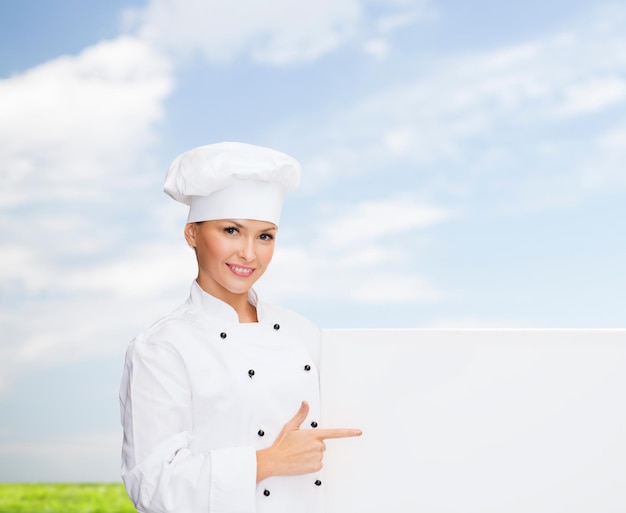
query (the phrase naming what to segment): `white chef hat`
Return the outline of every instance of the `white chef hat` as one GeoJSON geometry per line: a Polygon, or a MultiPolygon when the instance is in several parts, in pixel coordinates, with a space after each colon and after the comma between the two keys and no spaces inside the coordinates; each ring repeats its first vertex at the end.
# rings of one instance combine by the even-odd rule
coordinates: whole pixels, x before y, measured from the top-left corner
{"type": "Polygon", "coordinates": [[[232,142],[223,142],[194,148],[180,155],[173,161],[167,172],[164,191],[174,199],[190,206],[187,222],[192,222],[222,219],[251,219],[267,221],[278,224],[285,192],[295,189],[299,183],[300,173],[300,166],[296,160],[288,155],[268,148],[244,143],[232,142]]]}

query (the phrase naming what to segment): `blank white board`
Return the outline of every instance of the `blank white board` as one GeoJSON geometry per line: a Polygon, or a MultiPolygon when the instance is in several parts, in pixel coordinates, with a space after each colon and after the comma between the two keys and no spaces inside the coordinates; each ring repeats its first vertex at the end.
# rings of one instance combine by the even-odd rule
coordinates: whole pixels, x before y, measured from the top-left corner
{"type": "Polygon", "coordinates": [[[626,513],[626,330],[324,330],[322,338],[321,382],[323,423],[327,427],[359,427],[365,432],[361,438],[328,441],[325,459],[325,489],[328,513],[626,513]]]}

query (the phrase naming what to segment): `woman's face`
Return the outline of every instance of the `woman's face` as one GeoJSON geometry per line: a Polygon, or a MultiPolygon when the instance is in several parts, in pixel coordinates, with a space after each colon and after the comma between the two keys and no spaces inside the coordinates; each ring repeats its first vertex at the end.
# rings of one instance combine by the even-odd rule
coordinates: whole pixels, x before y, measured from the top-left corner
{"type": "Polygon", "coordinates": [[[220,220],[190,223],[185,226],[185,237],[189,245],[195,248],[198,265],[198,283],[207,292],[223,300],[232,295],[246,294],[256,281],[263,275],[273,256],[277,227],[272,223],[264,221],[235,219],[237,220],[220,220]]]}

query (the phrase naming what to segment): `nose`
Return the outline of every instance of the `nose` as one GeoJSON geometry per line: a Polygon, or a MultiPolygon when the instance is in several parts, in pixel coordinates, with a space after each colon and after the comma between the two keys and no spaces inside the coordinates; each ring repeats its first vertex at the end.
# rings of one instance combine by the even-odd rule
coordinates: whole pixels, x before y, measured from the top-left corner
{"type": "Polygon", "coordinates": [[[246,262],[249,262],[254,260],[256,256],[255,249],[255,241],[253,237],[243,237],[239,248],[238,255],[239,258],[246,262]]]}

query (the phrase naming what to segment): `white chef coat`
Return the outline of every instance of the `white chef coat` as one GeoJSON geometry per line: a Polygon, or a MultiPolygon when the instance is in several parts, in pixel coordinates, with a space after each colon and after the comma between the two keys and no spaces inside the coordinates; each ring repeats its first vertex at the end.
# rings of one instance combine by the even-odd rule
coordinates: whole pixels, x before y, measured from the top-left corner
{"type": "Polygon", "coordinates": [[[122,476],[129,494],[138,510],[145,513],[320,513],[323,509],[321,473],[271,477],[256,484],[256,450],[270,446],[286,422],[294,416],[303,399],[310,403],[310,414],[302,425],[303,429],[316,427],[320,414],[318,373],[320,332],[314,324],[294,312],[259,302],[253,290],[249,294],[249,301],[257,307],[258,323],[239,323],[237,314],[229,305],[206,293],[194,281],[188,301],[134,339],[128,347],[120,392],[121,415],[124,432],[122,456],[122,476]]]}

